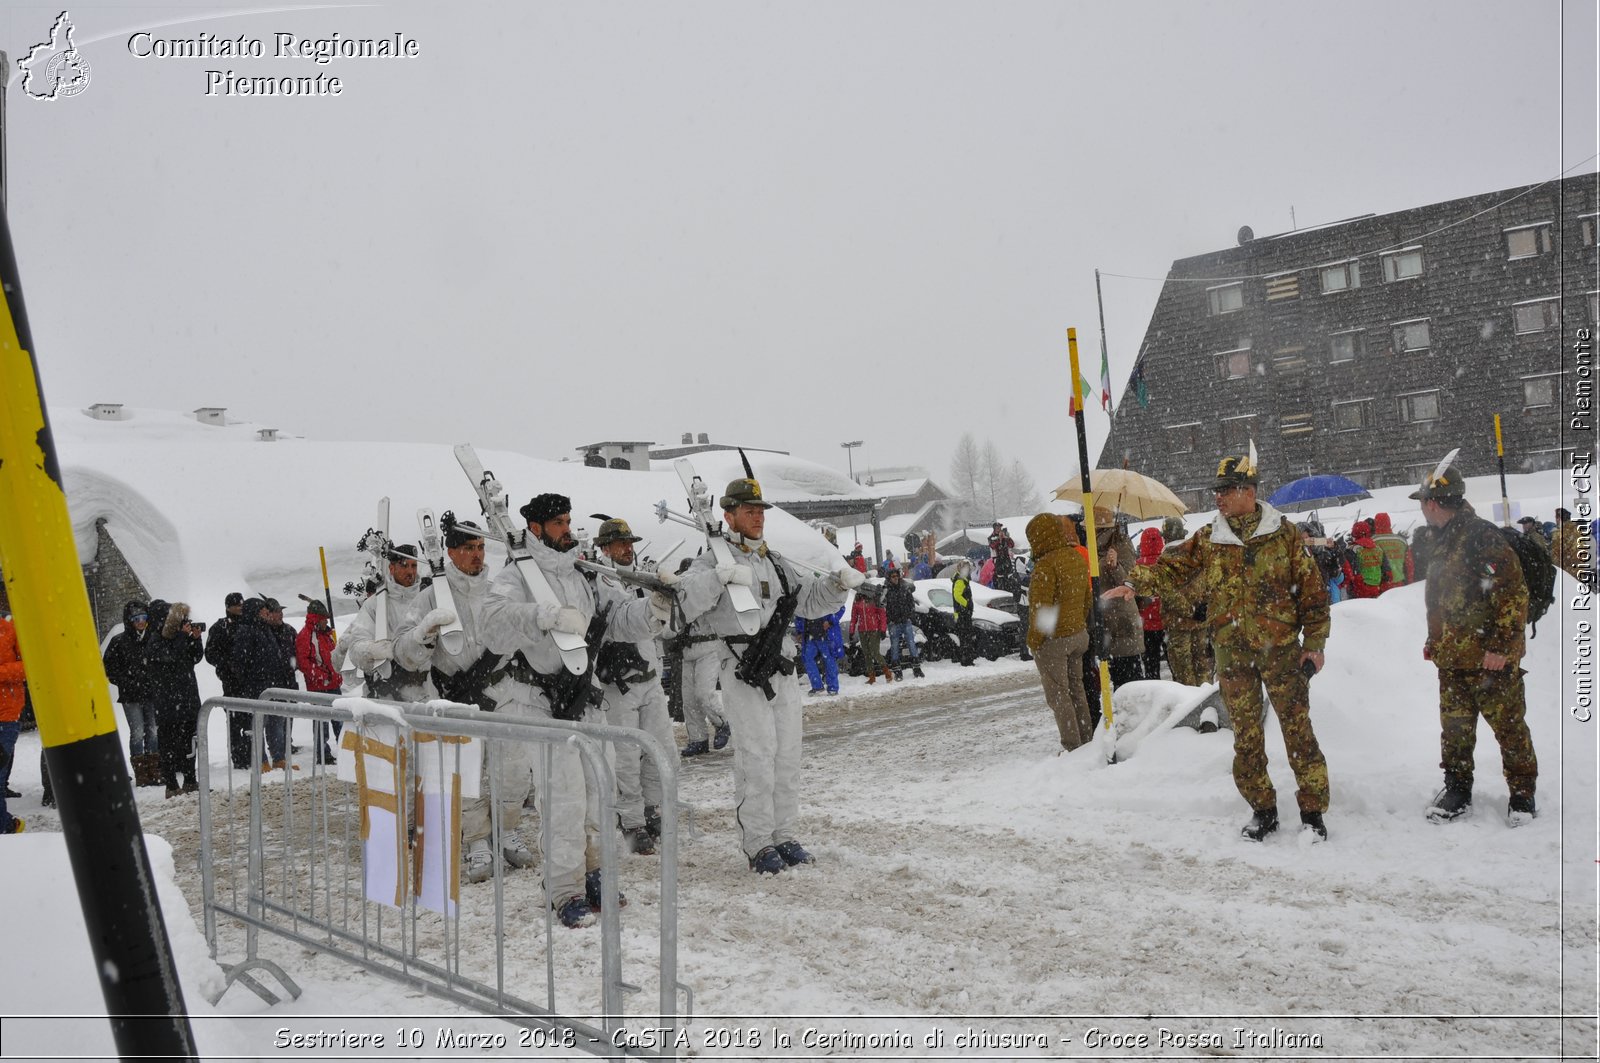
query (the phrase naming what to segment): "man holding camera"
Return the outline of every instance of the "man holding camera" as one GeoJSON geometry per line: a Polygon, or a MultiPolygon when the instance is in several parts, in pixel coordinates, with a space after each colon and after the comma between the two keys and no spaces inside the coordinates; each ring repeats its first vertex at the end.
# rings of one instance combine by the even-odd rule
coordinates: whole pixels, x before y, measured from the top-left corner
{"type": "Polygon", "coordinates": [[[198,790],[195,743],[198,715],[201,705],[194,668],[202,659],[205,624],[191,621],[189,606],[183,602],[169,603],[158,599],[149,603],[147,612],[151,634],[147,640],[143,652],[150,699],[154,706],[160,738],[161,775],[169,798],[198,790]],[[185,777],[180,788],[178,775],[185,777]]]}
{"type": "Polygon", "coordinates": [[[1253,447],[1249,456],[1223,458],[1213,487],[1219,515],[1180,546],[1165,552],[1154,565],[1135,567],[1124,585],[1107,590],[1102,598],[1132,598],[1135,594],[1167,596],[1200,574],[1222,696],[1234,729],[1234,780],[1254,814],[1240,834],[1257,842],[1278,829],[1276,794],[1267,769],[1262,692],[1263,683],[1279,720],[1296,783],[1303,832],[1314,843],[1328,838],[1323,816],[1330,802],[1327,768],[1309,719],[1309,678],[1322,668],[1330,623],[1328,595],[1315,562],[1302,548],[1298,529],[1271,505],[1256,500],[1258,478],[1253,447]]]}

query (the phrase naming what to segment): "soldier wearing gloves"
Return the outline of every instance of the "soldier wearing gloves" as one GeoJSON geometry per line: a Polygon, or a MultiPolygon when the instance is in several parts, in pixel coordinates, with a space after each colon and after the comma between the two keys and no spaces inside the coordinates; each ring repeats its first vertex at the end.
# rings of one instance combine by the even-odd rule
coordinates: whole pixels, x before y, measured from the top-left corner
{"type": "Polygon", "coordinates": [[[1296,782],[1302,831],[1313,843],[1327,839],[1323,816],[1330,802],[1327,768],[1310,722],[1309,677],[1323,667],[1323,652],[1330,626],[1328,595],[1316,563],[1301,547],[1298,529],[1269,504],[1256,502],[1257,473],[1253,445],[1249,456],[1223,458],[1213,487],[1219,515],[1176,549],[1167,551],[1154,565],[1134,567],[1125,585],[1107,590],[1101,597],[1132,599],[1135,594],[1166,597],[1203,572],[1207,622],[1212,632],[1220,690],[1234,729],[1234,780],[1255,814],[1241,832],[1248,840],[1261,841],[1278,828],[1276,793],[1268,773],[1264,731],[1263,683],[1278,717],[1296,782]]]}
{"type": "Polygon", "coordinates": [[[681,580],[682,604],[689,621],[701,618],[721,640],[720,674],[725,710],[735,733],[735,815],[741,834],[741,845],[753,872],[773,874],[813,859],[795,837],[802,738],[802,703],[796,685],[780,678],[791,673],[794,648],[787,630],[794,613],[811,616],[828,615],[844,605],[848,591],[864,582],[864,575],[848,566],[828,576],[804,575],[768,548],[763,538],[766,509],[758,481],[748,478],[731,481],[720,501],[733,563],[719,566],[710,550],[701,555],[681,580]],[[763,627],[755,636],[744,635],[724,588],[731,583],[750,587],[760,608],[763,627]]]}
{"type": "MultiPolygon", "coordinates": [[[[662,664],[658,642],[654,637],[627,641],[610,629],[596,656],[595,674],[602,685],[602,706],[607,724],[643,730],[656,739],[666,751],[676,750],[665,690],[661,684],[662,664]]],[[[663,792],[657,763],[635,745],[616,746],[615,769],[618,792],[618,819],[632,853],[653,856],[660,833],[660,808],[663,792]]],[[[634,570],[636,542],[640,541],[624,519],[607,519],[594,539],[604,564],[622,571],[634,570]]],[[[651,592],[602,576],[596,580],[597,594],[606,601],[619,603],[632,598],[644,598],[651,592]]]]}
{"type": "MultiPolygon", "coordinates": [[[[522,717],[577,721],[586,719],[598,693],[591,667],[578,677],[565,668],[552,631],[595,638],[590,626],[599,612],[606,631],[614,640],[632,642],[654,638],[671,612],[671,601],[659,593],[643,599],[602,590],[599,602],[588,578],[577,567],[569,498],[548,492],[537,496],[519,510],[528,527],[527,549],[560,602],[536,603],[517,568],[510,565],[494,577],[483,606],[482,633],[487,647],[511,658],[508,685],[497,711],[522,717]]],[[[549,850],[540,852],[547,900],[565,927],[591,926],[602,895],[597,850],[589,844],[591,832],[597,830],[594,795],[589,795],[580,754],[568,745],[539,748],[530,743],[515,743],[499,751],[501,795],[514,794],[532,770],[545,828],[539,832],[541,847],[549,834],[549,850]]]]}
{"type": "MultiPolygon", "coordinates": [[[[441,520],[447,557],[444,572],[456,610],[438,607],[435,585],[417,592],[409,610],[392,637],[393,665],[397,671],[428,674],[442,698],[488,710],[498,709],[510,686],[505,658],[485,646],[483,610],[490,580],[486,570],[484,530],[445,514],[441,520]],[[451,654],[438,635],[459,620],[464,638],[459,653],[451,654]]],[[[487,781],[478,798],[462,800],[460,815],[462,842],[468,882],[483,882],[492,876],[494,864],[490,843],[492,822],[487,781]]],[[[527,787],[525,780],[520,789],[501,786],[501,853],[511,867],[530,867],[534,859],[518,829],[527,787]]],[[[376,663],[382,650],[367,650],[366,659],[376,663]]]]}
{"type": "Polygon", "coordinates": [[[425,701],[435,697],[428,669],[410,671],[394,663],[394,636],[401,628],[420,591],[417,549],[412,544],[399,544],[390,548],[387,568],[385,594],[369,597],[339,643],[345,661],[365,675],[365,695],[375,698],[413,702],[425,701]],[[376,639],[376,610],[381,603],[386,612],[386,623],[390,638],[376,639]]]}

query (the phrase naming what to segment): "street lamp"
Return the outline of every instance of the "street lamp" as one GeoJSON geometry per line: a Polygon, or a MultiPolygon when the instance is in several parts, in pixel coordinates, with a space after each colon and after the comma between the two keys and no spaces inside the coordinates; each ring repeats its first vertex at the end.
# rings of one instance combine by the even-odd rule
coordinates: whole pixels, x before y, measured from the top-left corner
{"type": "Polygon", "coordinates": [[[843,442],[839,445],[846,450],[850,473],[850,477],[854,483],[853,462],[853,450],[863,445],[864,440],[854,440],[856,441],[843,442]]]}

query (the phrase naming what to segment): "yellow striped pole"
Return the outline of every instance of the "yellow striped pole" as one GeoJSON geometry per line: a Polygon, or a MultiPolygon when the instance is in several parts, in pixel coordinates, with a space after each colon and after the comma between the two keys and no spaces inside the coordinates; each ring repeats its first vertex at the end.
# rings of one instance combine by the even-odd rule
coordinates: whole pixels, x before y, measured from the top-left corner
{"type": "Polygon", "coordinates": [[[1078,400],[1073,403],[1080,465],[1086,544],[1091,582],[1090,639],[1089,651],[1097,662],[1100,681],[1101,707],[1103,732],[1109,747],[1107,760],[1116,763],[1115,732],[1113,724],[1112,689],[1108,664],[1102,643],[1102,626],[1100,616],[1100,573],[1091,478],[1087,452],[1084,408],[1087,396],[1083,394],[1076,331],[1068,327],[1068,341],[1072,387],[1078,400]]]}
{"type": "Polygon", "coordinates": [[[43,398],[8,223],[0,216],[0,393],[0,561],[74,877],[115,1042],[122,1057],[192,1058],[197,1054],[158,900],[104,673],[43,398]]]}
{"type": "Polygon", "coordinates": [[[1500,485],[1502,489],[1503,523],[1504,527],[1510,527],[1512,523],[1507,484],[1505,473],[1503,441],[1500,416],[1497,412],[1494,416],[1494,426],[1500,485]]]}

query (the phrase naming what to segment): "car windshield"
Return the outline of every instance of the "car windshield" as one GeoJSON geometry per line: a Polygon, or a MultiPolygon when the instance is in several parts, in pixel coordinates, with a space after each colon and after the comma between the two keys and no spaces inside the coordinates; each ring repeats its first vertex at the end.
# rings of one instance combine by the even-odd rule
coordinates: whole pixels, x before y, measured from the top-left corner
{"type": "Polygon", "coordinates": [[[929,600],[934,606],[945,607],[953,606],[953,596],[951,592],[940,587],[939,589],[930,589],[928,593],[929,600]]]}

